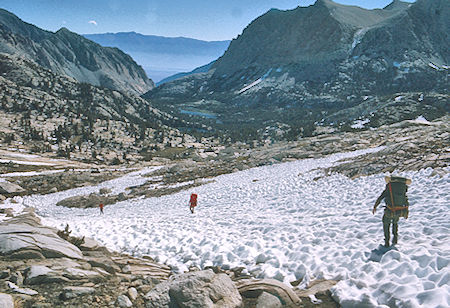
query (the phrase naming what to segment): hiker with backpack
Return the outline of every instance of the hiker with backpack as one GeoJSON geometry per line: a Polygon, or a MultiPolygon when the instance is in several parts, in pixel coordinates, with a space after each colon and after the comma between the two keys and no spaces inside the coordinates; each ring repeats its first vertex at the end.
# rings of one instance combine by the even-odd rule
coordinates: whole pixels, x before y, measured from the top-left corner
{"type": "Polygon", "coordinates": [[[392,223],[392,231],[393,235],[392,246],[398,243],[398,222],[400,217],[408,218],[409,212],[409,203],[406,194],[408,187],[406,186],[411,184],[411,180],[402,177],[394,176],[390,177],[386,175],[385,179],[386,183],[385,189],[377,199],[373,208],[372,213],[375,214],[377,208],[381,201],[384,199],[386,205],[385,208],[383,218],[382,217],[385,242],[385,247],[389,247],[390,239],[390,227],[392,223]]]}
{"type": "Polygon", "coordinates": [[[189,205],[191,213],[193,214],[194,213],[194,209],[197,205],[197,194],[192,193],[190,197],[189,205]]]}

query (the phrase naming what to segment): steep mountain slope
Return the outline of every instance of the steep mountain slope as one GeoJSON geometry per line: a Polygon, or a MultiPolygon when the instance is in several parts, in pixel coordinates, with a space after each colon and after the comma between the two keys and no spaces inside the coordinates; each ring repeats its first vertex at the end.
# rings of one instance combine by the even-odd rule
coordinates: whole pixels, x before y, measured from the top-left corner
{"type": "Polygon", "coordinates": [[[122,32],[120,33],[86,34],[83,36],[103,46],[116,47],[131,55],[144,68],[148,75],[156,82],[180,72],[189,72],[197,67],[202,66],[222,56],[231,41],[205,41],[182,37],[165,37],[150,35],[144,35],[133,32],[122,32]]]}
{"type": "MultiPolygon", "coordinates": [[[[241,129],[243,125],[260,128],[273,125],[280,127],[286,126],[285,131],[297,127],[304,128],[313,122],[332,123],[342,126],[342,116],[349,107],[352,111],[344,122],[351,123],[361,117],[377,113],[374,117],[383,118],[381,111],[391,114],[403,114],[397,120],[413,118],[420,112],[430,111],[426,116],[433,118],[439,113],[449,111],[448,94],[448,73],[450,58],[450,41],[448,37],[450,30],[450,2],[443,0],[419,0],[412,4],[395,1],[383,9],[370,10],[337,4],[329,0],[318,0],[314,5],[287,11],[271,10],[251,23],[237,39],[233,40],[225,54],[216,61],[209,72],[164,84],[144,95],[160,106],[178,105],[184,108],[195,104],[196,108],[213,112],[224,125],[241,129]],[[401,96],[416,102],[412,105],[391,103],[401,96]],[[424,95],[432,100],[423,100],[424,95]]],[[[375,126],[382,122],[375,121],[367,125],[375,126]]]]}
{"type": "Polygon", "coordinates": [[[105,48],[91,41],[64,28],[54,33],[40,29],[33,25],[24,22],[10,12],[0,9],[0,52],[18,55],[28,58],[58,74],[63,74],[74,78],[78,81],[140,95],[153,88],[154,84],[146,75],[143,69],[135,63],[131,57],[116,48],[105,48]]]}
{"type": "Polygon", "coordinates": [[[178,119],[153,107],[146,101],[134,95],[129,95],[105,88],[96,87],[85,83],[78,83],[72,78],[56,74],[27,59],[0,53],[0,144],[9,144],[35,152],[50,153],[54,152],[61,156],[85,160],[101,160],[105,162],[129,160],[133,161],[142,160],[141,156],[150,157],[156,152],[172,147],[182,147],[191,142],[195,142],[195,138],[174,128],[176,126],[194,127],[178,119]]]}

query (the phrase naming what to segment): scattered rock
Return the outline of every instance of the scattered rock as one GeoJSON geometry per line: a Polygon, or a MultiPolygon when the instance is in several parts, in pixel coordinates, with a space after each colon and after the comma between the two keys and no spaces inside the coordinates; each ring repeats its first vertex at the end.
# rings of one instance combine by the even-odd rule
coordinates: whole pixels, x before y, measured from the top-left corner
{"type": "Polygon", "coordinates": [[[62,275],[67,278],[71,280],[76,280],[87,279],[90,281],[97,282],[101,282],[105,280],[104,276],[98,272],[96,271],[85,270],[76,268],[65,268],[62,275]]]}
{"type": "Polygon", "coordinates": [[[7,198],[1,194],[0,195],[0,202],[5,201],[7,198]]]}
{"type": "Polygon", "coordinates": [[[215,274],[212,270],[195,271],[171,277],[169,280],[158,285],[145,296],[147,299],[146,307],[157,308],[162,307],[166,307],[172,303],[176,303],[182,307],[240,307],[242,303],[242,299],[236,287],[230,278],[225,274],[215,274]]]}
{"type": "Polygon", "coordinates": [[[32,289],[26,288],[21,288],[19,287],[15,284],[11,282],[7,282],[8,287],[10,288],[12,292],[28,295],[33,296],[39,294],[38,292],[32,289]]]}
{"type": "Polygon", "coordinates": [[[320,307],[329,308],[336,308],[340,306],[336,302],[332,297],[331,290],[337,283],[337,281],[320,279],[319,280],[315,280],[308,284],[308,288],[303,290],[297,289],[295,291],[298,296],[302,299],[305,306],[305,308],[313,307],[317,307],[320,303],[320,307]]]}
{"type": "Polygon", "coordinates": [[[0,279],[4,279],[10,276],[10,269],[4,269],[6,270],[1,270],[0,273],[0,279]]]}
{"type": "Polygon", "coordinates": [[[67,300],[81,296],[82,296],[95,293],[95,289],[91,287],[90,287],[68,286],[63,288],[63,290],[59,296],[61,300],[67,300]]]}
{"type": "Polygon", "coordinates": [[[107,188],[102,188],[99,190],[99,194],[102,195],[106,195],[111,193],[112,192],[111,189],[107,188]]]}
{"type": "Polygon", "coordinates": [[[102,258],[88,258],[88,262],[91,266],[101,268],[105,270],[107,272],[111,274],[114,274],[121,271],[119,266],[117,265],[110,259],[104,257],[102,258]]]}
{"type": "Polygon", "coordinates": [[[22,273],[19,271],[14,271],[16,272],[12,273],[9,279],[12,282],[20,286],[23,285],[24,279],[22,273]]]}
{"type": "Polygon", "coordinates": [[[278,308],[283,306],[279,298],[271,294],[266,292],[262,292],[262,294],[257,298],[256,307],[254,308],[278,308]]]}
{"type": "Polygon", "coordinates": [[[132,307],[133,305],[129,298],[125,295],[119,295],[116,302],[119,307],[124,308],[132,307]]]}
{"type": "Polygon", "coordinates": [[[59,276],[58,273],[49,268],[45,266],[39,265],[33,265],[26,270],[26,276],[25,283],[31,285],[35,284],[50,283],[67,282],[70,280],[69,279],[59,276]]]}
{"type": "Polygon", "coordinates": [[[60,201],[55,205],[60,206],[69,207],[86,208],[91,208],[98,207],[100,203],[104,203],[102,200],[101,196],[95,193],[85,196],[76,196],[67,198],[60,201]]]}
{"type": "Polygon", "coordinates": [[[18,195],[25,192],[25,191],[23,188],[16,184],[8,182],[9,181],[3,181],[1,182],[0,183],[0,194],[7,196],[18,195]]]}
{"type": "Polygon", "coordinates": [[[138,297],[138,293],[136,289],[137,288],[132,287],[128,289],[127,294],[129,298],[133,301],[138,297]]]}
{"type": "Polygon", "coordinates": [[[129,265],[127,265],[122,268],[122,273],[126,274],[130,274],[131,272],[131,266],[129,265]]]}
{"type": "Polygon", "coordinates": [[[302,302],[295,292],[288,286],[284,284],[277,280],[271,279],[242,279],[235,282],[240,294],[244,297],[254,298],[260,296],[264,291],[275,296],[280,299],[280,300],[285,307],[299,307],[302,302]]]}

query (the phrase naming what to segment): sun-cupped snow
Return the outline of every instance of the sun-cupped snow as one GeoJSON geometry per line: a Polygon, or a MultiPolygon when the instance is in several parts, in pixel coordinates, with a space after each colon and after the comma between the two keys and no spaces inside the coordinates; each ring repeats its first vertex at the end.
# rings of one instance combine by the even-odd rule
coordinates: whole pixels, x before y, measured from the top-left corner
{"type": "MultiPolygon", "coordinates": [[[[246,272],[259,277],[274,278],[287,283],[296,280],[310,281],[316,278],[336,279],[340,282],[332,289],[333,297],[344,307],[448,307],[450,302],[450,206],[450,175],[434,176],[431,168],[413,172],[399,173],[412,179],[408,194],[410,205],[410,217],[406,220],[402,218],[399,224],[399,242],[396,247],[374,258],[383,242],[382,211],[381,206],[375,215],[371,213],[374,202],[385,187],[384,173],[352,179],[339,174],[326,175],[320,168],[325,168],[364,153],[377,151],[378,149],[337,154],[318,159],[309,159],[256,168],[216,177],[213,182],[170,195],[154,198],[129,200],[105,207],[105,215],[100,215],[98,209],[80,209],[56,207],[55,203],[65,196],[62,192],[44,196],[25,197],[21,202],[34,207],[45,223],[61,228],[68,222],[74,234],[93,237],[110,248],[138,255],[149,255],[179,271],[185,271],[192,266],[218,265],[225,269],[243,265],[246,272]],[[193,215],[189,210],[188,201],[191,193],[198,193],[198,205],[193,215]]],[[[124,189],[132,180],[139,181],[139,173],[109,182],[108,187],[116,185],[124,189]]],[[[106,184],[77,191],[87,193],[106,184]]],[[[73,195],[76,191],[72,190],[66,195],[73,195]]]]}

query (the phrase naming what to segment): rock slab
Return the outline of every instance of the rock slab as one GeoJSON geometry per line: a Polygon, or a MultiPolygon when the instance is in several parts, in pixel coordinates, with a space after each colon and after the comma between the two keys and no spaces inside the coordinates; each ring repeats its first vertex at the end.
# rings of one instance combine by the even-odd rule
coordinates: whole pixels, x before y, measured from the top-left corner
{"type": "Polygon", "coordinates": [[[57,235],[57,231],[53,228],[42,226],[38,218],[31,213],[25,215],[17,216],[3,223],[0,223],[0,254],[5,255],[13,255],[14,259],[21,258],[28,258],[30,257],[40,259],[44,257],[49,258],[62,257],[66,257],[74,259],[82,259],[83,255],[79,248],[69,242],[64,240],[57,235]]]}

